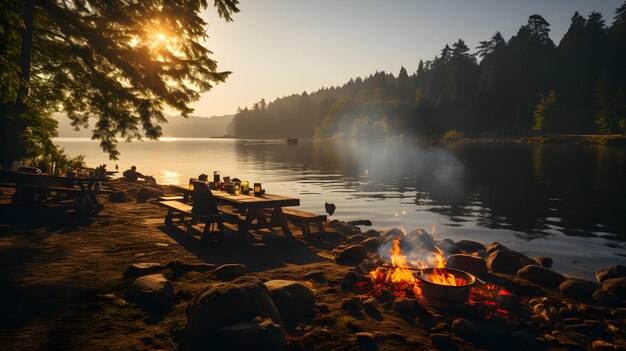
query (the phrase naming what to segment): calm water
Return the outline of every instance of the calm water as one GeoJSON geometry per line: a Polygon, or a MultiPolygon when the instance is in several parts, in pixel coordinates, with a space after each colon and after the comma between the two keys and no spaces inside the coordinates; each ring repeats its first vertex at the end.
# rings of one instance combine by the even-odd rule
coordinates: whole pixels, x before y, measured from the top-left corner
{"type": "MultiPolygon", "coordinates": [[[[121,159],[118,163],[121,172],[134,164],[142,173],[155,176],[160,184],[186,184],[189,178],[204,172],[211,175],[214,170],[220,170],[222,175],[262,183],[268,192],[300,197],[302,209],[324,214],[324,202],[334,202],[338,208],[333,218],[347,220],[370,219],[378,229],[403,226],[408,229],[436,227],[436,237],[475,240],[487,243],[498,241],[532,256],[545,255],[555,258],[555,270],[592,279],[595,270],[606,265],[626,262],[626,149],[569,145],[467,144],[444,147],[422,147],[409,142],[312,142],[291,146],[283,144],[249,142],[243,146],[233,139],[176,139],[120,145],[121,159]]],[[[89,165],[108,164],[108,170],[115,166],[100,150],[98,143],[83,139],[60,139],[56,141],[71,155],[85,154],[89,165]]]]}

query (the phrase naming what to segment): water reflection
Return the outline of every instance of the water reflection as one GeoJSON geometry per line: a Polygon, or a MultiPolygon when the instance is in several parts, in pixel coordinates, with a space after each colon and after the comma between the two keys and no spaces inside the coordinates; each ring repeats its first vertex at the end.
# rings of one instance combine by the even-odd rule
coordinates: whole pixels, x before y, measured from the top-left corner
{"type": "Polygon", "coordinates": [[[608,235],[624,240],[625,219],[621,216],[626,207],[626,172],[623,149],[570,145],[475,144],[465,144],[446,147],[425,148],[409,143],[357,142],[338,143],[303,143],[295,147],[281,145],[240,147],[236,150],[240,162],[253,162],[263,169],[288,169],[295,172],[294,180],[306,186],[318,185],[329,198],[340,199],[342,193],[345,199],[382,201],[396,198],[402,204],[410,197],[417,211],[436,213],[448,218],[450,227],[467,225],[515,231],[520,238],[531,239],[561,233],[573,236],[587,236],[608,235]]]}

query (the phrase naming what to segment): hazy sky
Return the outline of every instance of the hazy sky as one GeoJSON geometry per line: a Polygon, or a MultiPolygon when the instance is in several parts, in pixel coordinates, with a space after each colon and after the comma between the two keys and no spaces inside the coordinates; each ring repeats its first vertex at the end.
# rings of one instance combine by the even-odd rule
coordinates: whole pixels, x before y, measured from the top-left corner
{"type": "Polygon", "coordinates": [[[235,113],[238,106],[246,107],[263,98],[269,101],[279,97],[305,91],[310,92],[325,86],[340,85],[357,76],[363,77],[378,71],[387,71],[396,75],[402,65],[412,74],[416,69],[419,59],[432,59],[444,46],[460,38],[464,39],[470,48],[475,48],[481,40],[489,39],[498,29],[508,40],[527,20],[529,15],[540,14],[552,25],[551,38],[558,44],[569,25],[571,16],[577,10],[586,17],[592,10],[600,11],[608,24],[612,23],[615,10],[624,0],[407,0],[403,1],[365,0],[241,0],[240,13],[234,15],[234,22],[227,23],[219,19],[212,7],[203,14],[210,24],[208,47],[212,50],[221,70],[234,71],[229,79],[204,95],[195,105],[195,115],[209,116],[235,113]]]}

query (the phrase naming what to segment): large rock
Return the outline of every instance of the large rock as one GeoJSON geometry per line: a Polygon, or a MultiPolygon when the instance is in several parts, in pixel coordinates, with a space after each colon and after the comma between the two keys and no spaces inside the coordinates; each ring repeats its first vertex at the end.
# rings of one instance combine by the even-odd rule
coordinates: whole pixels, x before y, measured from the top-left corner
{"type": "Polygon", "coordinates": [[[394,227],[385,231],[382,233],[382,237],[386,238],[391,237],[398,237],[405,236],[405,234],[401,229],[397,228],[394,227]]]}
{"type": "Polygon", "coordinates": [[[486,250],[485,246],[481,243],[469,240],[460,240],[455,243],[457,247],[461,250],[466,253],[473,253],[482,250],[486,250]]]}
{"type": "Polygon", "coordinates": [[[466,254],[455,254],[448,257],[446,261],[446,268],[450,268],[462,270],[478,276],[486,274],[488,270],[486,262],[482,258],[466,254]]]}
{"type": "Polygon", "coordinates": [[[135,279],[135,278],[147,275],[161,271],[165,269],[165,267],[158,263],[135,263],[130,265],[126,270],[123,275],[125,279],[135,279]]]}
{"type": "Polygon", "coordinates": [[[125,292],[125,296],[128,300],[143,306],[160,308],[165,307],[173,301],[174,297],[174,285],[161,274],[152,274],[137,278],[134,282],[129,285],[125,292]]]}
{"type": "Polygon", "coordinates": [[[602,287],[602,289],[606,291],[616,295],[622,299],[626,299],[626,276],[621,278],[612,278],[604,280],[602,287]]]}
{"type": "Polygon", "coordinates": [[[254,318],[271,319],[274,323],[281,324],[280,314],[273,302],[265,285],[256,278],[248,277],[242,277],[231,282],[224,282],[211,285],[204,291],[192,298],[188,305],[187,312],[188,330],[191,344],[197,346],[208,344],[219,334],[218,330],[227,327],[240,323],[251,322],[254,318]]]}
{"type": "Polygon", "coordinates": [[[408,236],[411,240],[422,244],[421,246],[432,246],[436,243],[433,236],[422,229],[416,229],[409,232],[408,236]]]}
{"type": "Polygon", "coordinates": [[[315,300],[313,292],[305,285],[297,281],[283,280],[271,280],[264,283],[268,290],[271,298],[278,309],[284,322],[292,324],[302,321],[307,321],[312,319],[315,300]]]}
{"type": "Polygon", "coordinates": [[[239,323],[219,329],[215,340],[208,345],[210,350],[275,350],[279,351],[284,349],[286,341],[285,333],[281,325],[275,323],[270,319],[263,319],[257,318],[251,322],[245,322],[239,323]]]}
{"type": "Polygon", "coordinates": [[[139,202],[145,202],[149,199],[153,198],[157,198],[164,195],[165,194],[161,191],[149,188],[142,188],[137,192],[136,197],[136,201],[139,202]]]}
{"type": "Polygon", "coordinates": [[[597,304],[601,306],[612,306],[617,305],[620,301],[621,300],[619,296],[601,289],[597,289],[593,294],[592,297],[593,299],[596,303],[597,304]]]}
{"type": "Polygon", "coordinates": [[[598,282],[602,284],[605,280],[613,278],[619,278],[626,277],[626,266],[620,265],[616,265],[601,269],[596,272],[596,277],[598,282]]]}
{"type": "Polygon", "coordinates": [[[210,271],[215,269],[216,265],[212,264],[202,263],[186,263],[179,260],[173,260],[166,264],[165,268],[169,269],[175,274],[182,274],[187,273],[193,271],[202,273],[210,271]]]}
{"type": "Polygon", "coordinates": [[[551,267],[553,264],[553,259],[549,257],[545,256],[539,256],[534,258],[535,262],[541,266],[548,268],[552,268],[551,267]]]}
{"type": "Polygon", "coordinates": [[[360,245],[364,246],[368,251],[372,252],[376,252],[378,248],[382,243],[382,239],[378,237],[369,237],[361,242],[360,245]]]}
{"type": "Polygon", "coordinates": [[[528,265],[521,269],[517,272],[517,276],[522,279],[550,288],[556,288],[567,279],[564,276],[547,268],[537,265],[528,265]]]}
{"type": "Polygon", "coordinates": [[[461,336],[465,338],[471,338],[477,334],[478,330],[475,324],[469,320],[464,318],[458,318],[453,321],[452,326],[455,332],[461,336]]]}
{"type": "Polygon", "coordinates": [[[225,264],[215,269],[215,276],[218,280],[223,281],[231,281],[246,274],[246,267],[241,264],[225,264]]]}
{"type": "Polygon", "coordinates": [[[355,335],[355,336],[360,349],[366,351],[374,351],[378,350],[378,347],[376,338],[374,334],[367,332],[360,332],[355,335]]]}
{"type": "Polygon", "coordinates": [[[382,234],[378,231],[373,229],[369,229],[364,232],[363,231],[363,235],[370,237],[380,237],[381,235],[382,234]]]}
{"type": "Polygon", "coordinates": [[[598,288],[597,284],[593,282],[587,280],[579,279],[570,279],[563,282],[559,285],[559,290],[561,294],[567,297],[582,299],[588,299],[592,297],[592,295],[598,288]]]}
{"type": "Polygon", "coordinates": [[[510,274],[515,274],[518,270],[527,265],[534,263],[534,262],[527,258],[521,257],[520,255],[508,250],[496,250],[491,252],[487,258],[487,262],[488,268],[493,271],[505,273],[510,274]]]}
{"type": "Polygon", "coordinates": [[[367,252],[365,247],[361,245],[351,245],[339,252],[335,258],[335,261],[340,264],[351,265],[357,265],[367,257],[367,252]]]}
{"type": "Polygon", "coordinates": [[[127,197],[125,193],[121,191],[117,191],[110,194],[108,200],[109,202],[120,203],[126,202],[128,201],[127,197]]]}
{"type": "MultiPolygon", "coordinates": [[[[436,246],[446,254],[444,255],[449,255],[458,254],[462,253],[462,252],[451,239],[445,239],[436,243],[436,246]]],[[[435,251],[434,246],[433,249],[429,249],[427,246],[426,249],[431,251],[435,251]]]]}

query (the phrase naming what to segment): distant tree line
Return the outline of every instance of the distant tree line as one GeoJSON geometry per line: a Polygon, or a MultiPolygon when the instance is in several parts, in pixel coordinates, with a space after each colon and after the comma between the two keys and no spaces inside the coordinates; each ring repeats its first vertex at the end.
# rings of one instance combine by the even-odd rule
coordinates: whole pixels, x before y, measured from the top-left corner
{"type": "Polygon", "coordinates": [[[557,46],[549,37],[550,25],[542,16],[535,14],[508,41],[498,32],[480,44],[473,54],[462,39],[444,47],[432,60],[420,61],[416,72],[409,74],[403,66],[398,75],[378,72],[365,78],[356,78],[339,87],[323,88],[310,94],[305,92],[277,99],[269,103],[262,100],[250,108],[239,109],[233,122],[236,136],[245,138],[298,137],[387,137],[401,134],[436,137],[451,129],[474,136],[508,136],[559,133],[613,133],[626,130],[626,1],[617,11],[609,27],[599,12],[591,12],[586,18],[575,12],[569,28],[557,46]]]}

